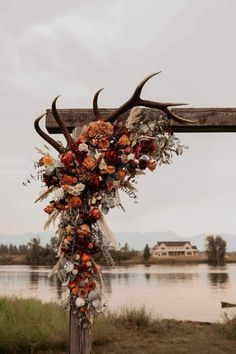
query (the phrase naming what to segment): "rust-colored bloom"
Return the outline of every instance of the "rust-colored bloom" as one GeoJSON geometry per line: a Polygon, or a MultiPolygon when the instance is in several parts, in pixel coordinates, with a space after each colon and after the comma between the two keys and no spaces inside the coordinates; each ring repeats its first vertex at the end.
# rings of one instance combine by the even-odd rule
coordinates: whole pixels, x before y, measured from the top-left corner
{"type": "Polygon", "coordinates": [[[80,198],[81,197],[75,196],[71,198],[70,197],[69,203],[72,208],[79,208],[82,204],[82,202],[80,198]]]}
{"type": "Polygon", "coordinates": [[[80,287],[76,286],[75,287],[71,289],[71,293],[75,295],[77,295],[79,292],[79,288],[80,287]]]}
{"type": "Polygon", "coordinates": [[[54,210],[54,206],[51,204],[47,206],[44,208],[44,210],[47,214],[51,214],[54,210]]]}
{"type": "Polygon", "coordinates": [[[101,218],[101,213],[99,209],[97,208],[93,208],[90,212],[90,216],[95,219],[97,220],[101,218]]]}
{"type": "Polygon", "coordinates": [[[109,147],[110,143],[108,139],[104,138],[102,140],[101,138],[98,142],[98,145],[100,149],[107,149],[109,147]]]}
{"type": "Polygon", "coordinates": [[[157,162],[154,160],[149,160],[147,164],[148,169],[152,171],[155,170],[156,166],[157,166],[157,162]]]}
{"type": "Polygon", "coordinates": [[[113,127],[110,122],[106,122],[99,120],[98,121],[92,122],[89,124],[85,132],[86,136],[98,140],[105,139],[109,139],[113,132],[113,127]]]}
{"type": "Polygon", "coordinates": [[[76,177],[68,175],[63,175],[61,178],[61,184],[64,185],[72,185],[77,183],[78,179],[76,177]]]}
{"type": "Polygon", "coordinates": [[[83,164],[88,170],[93,170],[96,166],[97,164],[95,159],[90,155],[91,156],[88,156],[84,159],[83,164]]]}
{"type": "Polygon", "coordinates": [[[83,253],[81,257],[82,262],[86,262],[85,263],[91,260],[91,256],[85,253],[83,253]]]}
{"type": "Polygon", "coordinates": [[[89,292],[95,289],[96,288],[96,284],[95,281],[91,281],[86,284],[86,288],[87,288],[89,292]]]}
{"type": "Polygon", "coordinates": [[[88,290],[83,288],[81,289],[79,289],[78,293],[79,297],[83,297],[81,298],[87,297],[88,293],[88,290]]]}
{"type": "Polygon", "coordinates": [[[126,171],[122,169],[121,168],[118,172],[118,176],[119,180],[120,180],[124,179],[126,175],[126,171]]]}
{"type": "Polygon", "coordinates": [[[115,171],[115,166],[109,165],[106,167],[106,172],[109,174],[113,174],[115,171]]]}
{"type": "Polygon", "coordinates": [[[130,141],[127,135],[123,135],[119,138],[118,142],[120,146],[125,147],[129,145],[130,145],[130,141]]]}
{"type": "Polygon", "coordinates": [[[61,156],[61,161],[64,165],[69,166],[74,160],[75,156],[73,152],[71,151],[66,152],[64,155],[61,156]]]}

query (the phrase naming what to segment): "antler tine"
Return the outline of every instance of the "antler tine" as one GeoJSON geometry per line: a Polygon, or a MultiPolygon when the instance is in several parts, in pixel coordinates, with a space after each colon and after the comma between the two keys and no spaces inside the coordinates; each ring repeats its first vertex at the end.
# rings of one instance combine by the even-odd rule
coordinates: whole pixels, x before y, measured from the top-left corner
{"type": "Polygon", "coordinates": [[[136,106],[141,106],[158,109],[162,111],[167,114],[168,117],[179,122],[194,123],[195,121],[179,117],[174,113],[169,110],[168,107],[180,106],[186,104],[180,103],[165,103],[146,100],[142,99],[140,96],[143,88],[147,81],[151,78],[162,72],[160,71],[147,76],[139,85],[138,85],[130,99],[121,106],[116,110],[109,116],[104,118],[103,120],[113,122],[115,119],[117,117],[128,110],[136,106]]]}
{"type": "Polygon", "coordinates": [[[98,104],[97,103],[98,97],[100,93],[103,89],[102,87],[101,89],[96,92],[93,99],[93,109],[94,115],[97,120],[102,120],[103,118],[100,113],[98,108],[98,104]]]}
{"type": "Polygon", "coordinates": [[[39,126],[39,123],[41,119],[45,116],[45,112],[44,114],[40,116],[36,119],[35,118],[34,126],[37,133],[52,146],[60,153],[62,152],[62,147],[53,139],[43,131],[42,130],[39,126]]]}
{"type": "Polygon", "coordinates": [[[55,119],[58,124],[61,131],[65,137],[67,142],[67,145],[70,146],[73,144],[73,140],[63,121],[60,117],[57,110],[56,105],[56,103],[57,99],[61,96],[57,96],[53,101],[52,104],[52,112],[55,119]]]}

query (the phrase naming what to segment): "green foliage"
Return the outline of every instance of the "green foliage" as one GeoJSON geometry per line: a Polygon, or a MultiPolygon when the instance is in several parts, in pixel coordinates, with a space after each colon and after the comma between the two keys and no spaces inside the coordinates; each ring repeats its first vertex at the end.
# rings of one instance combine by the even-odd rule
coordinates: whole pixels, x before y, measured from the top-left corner
{"type": "Polygon", "coordinates": [[[147,243],[144,249],[143,256],[143,257],[146,261],[147,260],[149,259],[151,255],[149,246],[148,245],[147,243]]]}
{"type": "Polygon", "coordinates": [[[226,252],[226,241],[221,238],[223,237],[216,235],[218,236],[209,235],[211,236],[207,236],[206,241],[206,252],[208,260],[209,263],[215,265],[222,265],[225,263],[224,260],[226,252]]]}

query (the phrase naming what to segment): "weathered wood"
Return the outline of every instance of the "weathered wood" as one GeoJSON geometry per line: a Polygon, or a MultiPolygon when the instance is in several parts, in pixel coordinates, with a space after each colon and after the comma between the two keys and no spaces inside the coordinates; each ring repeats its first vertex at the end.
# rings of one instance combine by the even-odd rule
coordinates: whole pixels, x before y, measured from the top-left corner
{"type": "MultiPolygon", "coordinates": [[[[197,121],[194,123],[186,123],[182,124],[177,122],[172,122],[173,130],[176,132],[197,132],[195,133],[204,132],[236,132],[236,108],[177,108],[172,110],[180,116],[185,118],[189,118],[197,121]]],[[[67,127],[70,131],[77,126],[81,128],[83,125],[95,119],[94,118],[92,109],[88,109],[58,109],[59,113],[67,127]]],[[[46,127],[49,133],[61,133],[52,115],[51,110],[47,110],[46,117],[46,127]]],[[[150,113],[154,118],[164,114],[161,111],[153,109],[148,109],[150,113]]],[[[111,113],[116,109],[111,108],[109,109],[100,109],[102,115],[106,115],[111,113]]],[[[126,118],[129,112],[125,112],[120,118],[126,118]]]]}
{"type": "Polygon", "coordinates": [[[83,325],[79,323],[78,318],[71,310],[70,312],[70,320],[69,341],[69,347],[70,349],[69,354],[91,354],[92,352],[91,328],[91,326],[88,322],[86,327],[83,325]]]}

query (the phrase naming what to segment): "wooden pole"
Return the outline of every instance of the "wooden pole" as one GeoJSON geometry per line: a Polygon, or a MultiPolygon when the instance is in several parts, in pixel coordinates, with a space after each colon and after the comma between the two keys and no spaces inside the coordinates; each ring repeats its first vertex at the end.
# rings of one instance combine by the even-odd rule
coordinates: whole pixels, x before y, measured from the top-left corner
{"type": "Polygon", "coordinates": [[[90,325],[89,321],[82,323],[80,323],[77,315],[71,310],[70,313],[69,344],[69,354],[91,354],[92,352],[91,328],[91,323],[90,325]]]}

